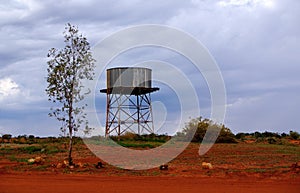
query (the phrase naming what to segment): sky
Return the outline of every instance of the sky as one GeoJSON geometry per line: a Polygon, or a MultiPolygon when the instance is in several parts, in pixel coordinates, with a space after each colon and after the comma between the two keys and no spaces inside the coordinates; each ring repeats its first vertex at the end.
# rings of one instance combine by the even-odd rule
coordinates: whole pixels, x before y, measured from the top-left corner
{"type": "MultiPolygon", "coordinates": [[[[60,135],[60,123],[48,116],[52,104],[47,101],[47,96],[45,92],[47,72],[47,55],[49,48],[63,48],[63,33],[66,22],[78,26],[80,32],[85,35],[92,46],[119,30],[130,27],[143,24],[156,24],[169,26],[185,32],[194,37],[206,47],[218,65],[222,74],[226,90],[226,113],[224,124],[235,133],[240,132],[267,131],[279,132],[300,131],[300,99],[300,61],[299,57],[300,43],[300,25],[298,24],[300,16],[300,0],[189,0],[144,1],[136,0],[132,1],[64,0],[59,1],[47,0],[40,1],[28,0],[14,0],[8,1],[0,0],[0,134],[10,133],[16,136],[26,134],[41,136],[60,135]]],[[[135,49],[121,55],[111,63],[111,67],[131,65],[149,60],[158,60],[179,66],[191,80],[200,82],[194,87],[197,91],[203,117],[209,117],[210,113],[211,102],[209,89],[203,77],[193,77],[193,69],[184,65],[190,62],[185,58],[169,50],[160,48],[146,47],[139,50],[135,49]]],[[[179,101],[174,92],[166,85],[154,82],[162,90],[153,94],[154,106],[154,117],[160,125],[167,116],[167,121],[175,123],[178,117],[176,105],[179,101]],[[165,112],[164,116],[158,113],[165,112]]],[[[96,107],[101,121],[105,116],[105,96],[97,93],[96,98],[96,107]]],[[[105,88],[105,76],[100,76],[98,84],[99,88],[105,88]]],[[[166,133],[175,132],[164,127],[161,132],[166,133]]],[[[152,74],[160,74],[158,70],[154,69],[152,74]]],[[[179,85],[177,89],[184,89],[179,85]]],[[[170,73],[169,78],[173,77],[170,73]]]]}

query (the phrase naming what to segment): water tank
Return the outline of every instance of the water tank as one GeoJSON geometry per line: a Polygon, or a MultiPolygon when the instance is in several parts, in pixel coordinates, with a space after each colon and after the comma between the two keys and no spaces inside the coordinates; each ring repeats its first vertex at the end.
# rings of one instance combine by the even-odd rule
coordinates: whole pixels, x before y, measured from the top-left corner
{"type": "Polygon", "coordinates": [[[147,68],[137,67],[120,67],[116,68],[113,68],[107,69],[107,87],[108,89],[122,87],[135,88],[139,87],[140,88],[151,88],[151,84],[152,70],[147,68]]]}

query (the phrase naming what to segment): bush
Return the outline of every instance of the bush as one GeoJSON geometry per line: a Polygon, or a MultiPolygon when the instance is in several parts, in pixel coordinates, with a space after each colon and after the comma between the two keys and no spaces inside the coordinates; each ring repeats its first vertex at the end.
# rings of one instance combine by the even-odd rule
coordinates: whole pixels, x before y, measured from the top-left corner
{"type": "Polygon", "coordinates": [[[126,132],[126,133],[120,136],[110,136],[111,139],[115,141],[135,141],[152,142],[159,142],[163,143],[171,139],[171,137],[167,135],[164,135],[150,134],[139,135],[131,132],[126,132]]]}
{"type": "Polygon", "coordinates": [[[119,142],[118,143],[118,144],[124,147],[130,148],[128,147],[137,148],[152,148],[156,147],[155,145],[146,143],[145,144],[143,143],[139,144],[133,143],[119,142]]]}
{"type": "Polygon", "coordinates": [[[245,133],[238,133],[234,136],[238,139],[239,139],[243,140],[245,137],[246,136],[245,133]]]}
{"type": "Polygon", "coordinates": [[[119,136],[110,136],[111,139],[115,141],[129,141],[138,140],[139,138],[140,137],[136,134],[131,132],[125,132],[123,135],[119,136]]]}
{"type": "Polygon", "coordinates": [[[22,152],[31,154],[37,152],[41,152],[42,148],[43,147],[37,146],[26,146],[28,147],[23,147],[19,149],[22,151],[22,152]]]}
{"type": "Polygon", "coordinates": [[[280,139],[281,137],[282,136],[277,133],[275,133],[266,131],[260,135],[263,135],[261,137],[265,138],[272,137],[279,138],[280,139]]]}
{"type": "Polygon", "coordinates": [[[261,143],[264,142],[264,138],[262,137],[258,137],[255,142],[257,143],[261,143]]]}
{"type": "Polygon", "coordinates": [[[236,139],[234,137],[228,136],[219,136],[216,141],[216,143],[238,143],[236,139]]]}
{"type": "Polygon", "coordinates": [[[47,147],[45,150],[46,153],[48,154],[52,154],[66,152],[66,151],[67,150],[63,149],[53,146],[49,146],[51,147],[47,147]]]}
{"type": "Polygon", "coordinates": [[[254,137],[257,139],[263,137],[263,136],[260,132],[256,131],[258,132],[254,132],[254,137]]]}
{"type": "Polygon", "coordinates": [[[297,140],[299,138],[300,134],[298,132],[294,131],[290,131],[290,137],[295,140],[297,140]]]}
{"type": "Polygon", "coordinates": [[[2,134],[1,140],[2,144],[3,142],[6,143],[11,143],[12,141],[11,142],[12,138],[12,135],[8,134],[4,134],[3,136],[2,134]]]}
{"type": "MultiPolygon", "coordinates": [[[[219,125],[208,119],[202,119],[202,117],[200,117],[195,119],[191,119],[186,125],[182,132],[177,133],[177,137],[182,138],[186,140],[192,139],[192,142],[201,142],[206,134],[207,131],[210,126],[212,130],[220,130],[219,136],[217,138],[216,143],[238,143],[235,139],[235,135],[233,134],[229,128],[225,127],[225,125],[219,125]]],[[[210,138],[215,137],[217,132],[211,132],[210,134],[215,136],[209,136],[208,138],[210,138]]]]}
{"type": "Polygon", "coordinates": [[[12,137],[12,135],[10,134],[4,134],[2,137],[2,139],[10,140],[12,137]]]}
{"type": "Polygon", "coordinates": [[[283,137],[283,138],[288,136],[288,134],[284,133],[283,134],[282,132],[281,137],[283,137]]]}
{"type": "Polygon", "coordinates": [[[271,144],[277,144],[277,141],[275,137],[270,137],[268,138],[267,139],[268,143],[271,144]]]}

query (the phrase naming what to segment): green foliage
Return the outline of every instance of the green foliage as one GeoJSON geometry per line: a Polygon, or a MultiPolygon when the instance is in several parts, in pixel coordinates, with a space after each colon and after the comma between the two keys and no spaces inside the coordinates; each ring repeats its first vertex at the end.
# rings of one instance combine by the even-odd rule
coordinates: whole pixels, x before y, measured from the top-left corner
{"type": "Polygon", "coordinates": [[[218,134],[217,138],[216,143],[238,143],[235,139],[235,135],[231,132],[231,130],[223,125],[219,125],[208,119],[204,119],[201,117],[197,118],[195,118],[190,120],[186,125],[182,132],[178,132],[176,135],[179,139],[184,140],[192,139],[192,142],[201,142],[203,139],[209,127],[210,127],[215,130],[213,134],[218,134]],[[220,130],[220,132],[219,133],[216,131],[220,130]]]}
{"type": "Polygon", "coordinates": [[[47,56],[49,57],[47,72],[48,72],[47,81],[48,85],[46,89],[46,92],[48,96],[48,100],[55,103],[55,107],[51,109],[49,116],[54,117],[62,123],[61,131],[64,133],[68,132],[68,136],[70,140],[69,144],[69,163],[72,164],[71,151],[72,153],[72,138],[74,133],[79,129],[81,125],[85,125],[85,129],[84,132],[88,133],[91,129],[88,125],[84,111],[86,104],[81,105],[79,104],[90,91],[88,90],[84,90],[83,80],[92,80],[94,76],[95,61],[90,50],[90,45],[86,38],[81,34],[79,32],[78,28],[68,23],[65,28],[64,37],[65,47],[59,51],[55,48],[51,48],[47,56]]]}
{"type": "Polygon", "coordinates": [[[41,146],[25,146],[27,147],[23,147],[19,148],[20,151],[24,153],[32,154],[37,152],[41,152],[42,148],[41,146]]]}
{"type": "Polygon", "coordinates": [[[183,130],[183,134],[189,139],[192,139],[192,142],[197,142],[202,141],[204,137],[208,127],[209,127],[209,125],[213,124],[211,120],[207,119],[202,119],[202,117],[200,117],[198,118],[192,119],[188,122],[183,130]]]}
{"type": "MultiPolygon", "coordinates": [[[[135,148],[152,148],[157,147],[168,141],[171,137],[167,135],[165,135],[149,134],[139,135],[131,132],[127,132],[120,136],[110,136],[111,139],[120,145],[124,147],[135,148]]],[[[99,140],[99,137],[94,137],[90,139],[96,138],[93,140],[99,140]]],[[[103,143],[106,140],[102,140],[103,143]]]]}
{"type": "Polygon", "coordinates": [[[220,126],[222,127],[220,131],[220,133],[216,141],[216,143],[237,143],[236,138],[235,140],[235,135],[233,134],[229,128],[225,127],[225,125],[220,126]]]}
{"type": "Polygon", "coordinates": [[[46,168],[50,167],[50,165],[38,165],[34,167],[34,170],[41,171],[45,171],[46,168]]]}
{"type": "Polygon", "coordinates": [[[49,146],[45,148],[45,153],[48,154],[53,154],[66,152],[67,151],[61,148],[59,148],[55,146],[49,146]]]}
{"type": "Polygon", "coordinates": [[[10,134],[4,134],[3,136],[2,134],[2,139],[10,140],[12,137],[12,135],[10,134]]]}
{"type": "Polygon", "coordinates": [[[124,147],[130,148],[128,147],[135,148],[153,148],[158,146],[160,145],[157,145],[149,143],[132,143],[131,141],[131,143],[128,141],[122,141],[118,142],[118,144],[124,147]]]}
{"type": "Polygon", "coordinates": [[[257,139],[263,137],[263,135],[259,132],[258,131],[254,133],[254,137],[257,139]]]}
{"type": "Polygon", "coordinates": [[[294,131],[290,131],[290,133],[289,133],[291,138],[296,140],[299,139],[300,135],[298,132],[294,131]]]}
{"type": "Polygon", "coordinates": [[[0,157],[11,153],[12,151],[13,153],[14,148],[8,147],[4,147],[0,148],[0,157]]]}
{"type": "Polygon", "coordinates": [[[235,136],[237,139],[244,140],[246,135],[244,134],[246,133],[237,133],[235,136]]]}
{"type": "Polygon", "coordinates": [[[50,144],[41,145],[43,146],[32,145],[18,148],[18,151],[22,153],[31,154],[41,153],[48,154],[53,154],[66,152],[66,150],[61,148],[60,145],[56,145],[52,143],[48,143],[50,144]]]}
{"type": "Polygon", "coordinates": [[[48,74],[47,80],[48,84],[46,91],[51,102],[58,103],[55,108],[51,108],[49,115],[56,118],[63,123],[61,128],[62,132],[65,132],[67,127],[70,136],[75,131],[77,131],[81,124],[85,124],[88,130],[88,124],[85,120],[85,115],[83,111],[86,105],[80,106],[76,106],[77,103],[84,99],[84,96],[90,91],[83,91],[84,86],[81,81],[85,79],[92,80],[94,75],[95,60],[92,57],[89,43],[86,38],[81,34],[79,34],[78,28],[68,23],[65,29],[64,35],[65,39],[65,47],[60,50],[53,48],[49,50],[48,57],[51,59],[47,62],[48,66],[47,70],[48,74]]]}
{"type": "Polygon", "coordinates": [[[253,173],[263,173],[267,172],[267,169],[261,168],[249,168],[245,169],[246,172],[253,173]]]}
{"type": "Polygon", "coordinates": [[[152,133],[153,134],[148,134],[140,135],[130,132],[126,132],[126,133],[120,136],[110,136],[111,139],[115,141],[135,141],[152,142],[157,142],[164,143],[168,141],[171,137],[167,135],[159,135],[152,133]]]}
{"type": "Polygon", "coordinates": [[[267,140],[269,144],[277,144],[278,140],[274,137],[268,137],[267,140]]]}
{"type": "Polygon", "coordinates": [[[289,144],[288,140],[290,139],[294,139],[296,140],[300,138],[300,134],[294,131],[290,131],[290,133],[288,134],[284,133],[280,133],[282,134],[266,131],[261,133],[257,131],[256,132],[250,133],[239,133],[235,135],[236,138],[242,140],[242,141],[246,139],[251,139],[256,141],[256,143],[263,143],[276,144],[280,145],[289,144]]]}
{"type": "Polygon", "coordinates": [[[10,155],[9,157],[8,155],[8,159],[11,161],[20,162],[26,162],[29,160],[26,158],[18,158],[14,155],[10,155]]]}
{"type": "Polygon", "coordinates": [[[264,131],[261,135],[261,137],[266,138],[274,137],[275,138],[281,138],[281,136],[277,133],[265,131],[265,133],[264,131]]]}
{"type": "Polygon", "coordinates": [[[284,133],[282,133],[281,136],[283,138],[288,136],[288,134],[284,133]]]}

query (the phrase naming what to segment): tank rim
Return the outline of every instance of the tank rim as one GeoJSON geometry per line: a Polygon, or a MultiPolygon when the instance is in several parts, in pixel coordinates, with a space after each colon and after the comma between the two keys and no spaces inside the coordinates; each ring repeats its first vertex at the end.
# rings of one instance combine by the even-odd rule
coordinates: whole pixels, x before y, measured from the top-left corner
{"type": "Polygon", "coordinates": [[[152,69],[144,67],[115,67],[107,69],[107,71],[117,69],[143,69],[152,71],[152,69]]]}

